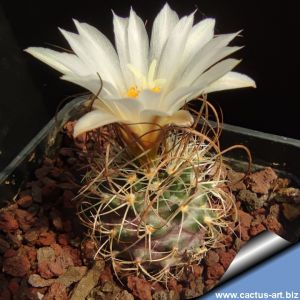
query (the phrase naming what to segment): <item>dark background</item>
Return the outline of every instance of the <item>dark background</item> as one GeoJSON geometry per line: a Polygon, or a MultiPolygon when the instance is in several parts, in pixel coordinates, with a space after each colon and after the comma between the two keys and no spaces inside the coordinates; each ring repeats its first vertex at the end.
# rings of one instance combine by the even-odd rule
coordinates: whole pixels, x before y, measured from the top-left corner
{"type": "MultiPolygon", "coordinates": [[[[128,16],[129,6],[133,7],[143,20],[148,19],[148,27],[150,27],[155,16],[166,1],[129,1],[125,0],[113,1],[88,0],[82,1],[53,0],[49,1],[24,1],[0,0],[0,74],[2,89],[0,101],[0,168],[8,163],[41,127],[52,117],[59,102],[67,96],[82,92],[81,88],[60,80],[57,72],[21,51],[28,46],[48,46],[52,44],[69,47],[57,29],[58,26],[73,31],[72,17],[94,25],[113,40],[111,8],[120,16],[128,16]]],[[[173,0],[168,2],[181,16],[190,13],[197,8],[196,21],[201,20],[204,16],[217,18],[216,33],[228,33],[243,29],[243,38],[237,38],[232,44],[246,46],[236,56],[244,60],[235,70],[249,75],[256,80],[258,88],[227,91],[210,94],[209,99],[221,107],[224,114],[224,122],[262,131],[300,139],[298,98],[299,76],[299,36],[300,23],[296,5],[297,1],[267,1],[225,0],[173,0]]]]}

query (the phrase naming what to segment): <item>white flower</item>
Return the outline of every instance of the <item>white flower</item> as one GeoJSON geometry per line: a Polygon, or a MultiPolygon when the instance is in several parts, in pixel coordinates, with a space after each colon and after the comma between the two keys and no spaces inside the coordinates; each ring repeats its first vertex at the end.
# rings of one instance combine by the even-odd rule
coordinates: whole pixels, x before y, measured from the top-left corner
{"type": "Polygon", "coordinates": [[[87,24],[74,21],[79,34],[73,33],[60,29],[75,54],[63,53],[40,47],[29,47],[26,51],[63,74],[62,79],[78,84],[96,95],[101,85],[99,75],[103,82],[103,87],[99,96],[94,105],[94,110],[83,116],[77,123],[74,130],[75,136],[98,127],[115,122],[126,124],[146,122],[150,123],[130,126],[131,130],[139,136],[144,134],[153,128],[152,122],[162,126],[172,123],[181,126],[191,126],[193,119],[189,112],[181,109],[185,103],[202,94],[221,90],[248,87],[255,87],[255,82],[246,75],[230,71],[241,61],[234,59],[223,59],[241,47],[228,47],[229,42],[236,37],[238,33],[214,36],[214,30],[215,20],[210,18],[193,25],[194,14],[179,19],[178,15],[166,4],[154,20],[150,42],[143,22],[131,8],[129,18],[121,18],[114,14],[113,20],[116,50],[108,39],[97,29],[87,24]]]}

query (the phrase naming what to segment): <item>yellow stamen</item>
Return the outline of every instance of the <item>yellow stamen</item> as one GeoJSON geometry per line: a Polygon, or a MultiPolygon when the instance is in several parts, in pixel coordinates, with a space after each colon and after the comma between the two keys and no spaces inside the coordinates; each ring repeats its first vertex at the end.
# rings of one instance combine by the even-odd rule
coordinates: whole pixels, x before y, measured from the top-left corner
{"type": "Polygon", "coordinates": [[[127,95],[129,98],[137,98],[139,94],[139,92],[137,88],[138,87],[132,87],[128,90],[127,95]]]}
{"type": "Polygon", "coordinates": [[[150,90],[155,93],[159,93],[161,90],[161,88],[159,87],[155,87],[150,90]]]}
{"type": "Polygon", "coordinates": [[[156,75],[157,62],[155,58],[151,63],[149,67],[148,74],[144,74],[137,68],[133,65],[132,64],[128,64],[127,66],[134,76],[134,77],[137,81],[137,86],[134,86],[129,89],[127,93],[127,96],[131,98],[136,98],[139,94],[141,90],[143,90],[147,89],[152,91],[153,92],[158,93],[161,91],[161,87],[164,85],[166,80],[161,78],[156,78],[157,73],[156,75]]]}

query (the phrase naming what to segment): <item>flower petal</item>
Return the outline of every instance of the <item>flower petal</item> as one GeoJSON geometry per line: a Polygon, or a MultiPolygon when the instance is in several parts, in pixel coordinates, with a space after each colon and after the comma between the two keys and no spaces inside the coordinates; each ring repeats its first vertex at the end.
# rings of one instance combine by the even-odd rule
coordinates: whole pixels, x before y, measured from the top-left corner
{"type": "Polygon", "coordinates": [[[220,62],[212,67],[195,81],[191,87],[187,88],[180,88],[174,91],[168,95],[168,101],[169,111],[174,113],[182,107],[186,103],[193,99],[202,94],[207,87],[215,81],[217,80],[233,69],[240,61],[235,59],[227,59],[220,62]]]}
{"type": "Polygon", "coordinates": [[[237,65],[242,61],[240,60],[229,58],[218,63],[212,67],[198,78],[194,83],[193,86],[197,87],[198,86],[203,86],[204,89],[206,87],[223,76],[230,71],[237,65]]]}
{"type": "Polygon", "coordinates": [[[107,100],[103,99],[99,100],[100,99],[96,99],[93,104],[93,108],[106,111],[111,114],[116,116],[120,121],[128,123],[136,123],[140,121],[139,117],[140,115],[140,111],[142,111],[142,107],[139,103],[135,103],[130,99],[111,99],[107,100]]]}
{"type": "Polygon", "coordinates": [[[240,63],[241,60],[233,59],[229,58],[218,63],[212,67],[202,75],[195,81],[193,85],[196,89],[194,93],[189,96],[188,100],[191,100],[198,96],[205,91],[204,90],[204,89],[214,82],[222,77],[227,73],[231,71],[236,65],[240,63]]]}
{"type": "Polygon", "coordinates": [[[153,92],[150,90],[142,90],[140,93],[138,98],[139,100],[143,105],[145,109],[160,109],[160,105],[161,95],[162,94],[153,92]]]}
{"type": "MultiPolygon", "coordinates": [[[[74,52],[85,65],[87,65],[91,72],[96,74],[98,71],[95,63],[89,52],[88,46],[85,44],[81,36],[77,34],[70,32],[67,31],[63,29],[59,28],[60,31],[67,41],[74,52]]],[[[103,76],[103,74],[100,75],[103,76]]]]}
{"type": "Polygon", "coordinates": [[[116,115],[121,119],[127,122],[128,122],[134,123],[142,121],[140,119],[140,113],[144,108],[143,103],[137,98],[138,99],[124,98],[111,98],[107,99],[102,100],[110,109],[116,115]]]}
{"type": "Polygon", "coordinates": [[[171,33],[166,43],[162,52],[158,66],[157,78],[166,79],[166,82],[164,87],[164,91],[166,94],[171,87],[172,89],[172,84],[176,76],[179,76],[180,72],[181,60],[187,38],[190,31],[192,27],[193,21],[193,14],[187,17],[183,17],[177,24],[171,33]]]}
{"type": "Polygon", "coordinates": [[[188,87],[183,87],[172,90],[169,94],[166,95],[161,104],[161,109],[167,111],[171,114],[173,114],[179,109],[174,106],[177,102],[179,102],[183,104],[178,108],[182,107],[189,97],[189,96],[195,92],[195,87],[190,86],[188,87]]]}
{"type": "Polygon", "coordinates": [[[182,85],[187,86],[191,85],[202,73],[221,60],[227,56],[241,49],[243,47],[225,47],[218,49],[214,49],[208,53],[207,53],[203,55],[203,59],[196,62],[192,65],[190,69],[187,68],[184,74],[182,75],[183,79],[179,84],[178,82],[178,86],[182,85]]]}
{"type": "Polygon", "coordinates": [[[170,114],[168,112],[152,109],[146,109],[141,111],[140,116],[141,122],[153,122],[153,120],[157,117],[170,117],[170,114]]]}
{"type": "Polygon", "coordinates": [[[204,92],[207,93],[223,90],[240,88],[251,87],[256,87],[255,81],[246,75],[236,72],[230,72],[225,75],[204,89],[204,92]]]}
{"type": "Polygon", "coordinates": [[[183,56],[183,63],[185,64],[189,63],[196,53],[200,51],[206,43],[210,41],[214,36],[215,19],[209,18],[203,20],[197,24],[193,26],[189,34],[186,44],[183,56]]]}
{"type": "Polygon", "coordinates": [[[165,125],[172,124],[176,125],[180,127],[190,127],[194,123],[194,119],[192,115],[188,111],[184,110],[180,110],[176,112],[175,112],[172,116],[164,118],[161,120],[160,125],[165,125]]]}
{"type": "Polygon", "coordinates": [[[207,69],[219,60],[236,51],[240,49],[239,47],[226,47],[231,40],[239,34],[235,33],[233,34],[229,34],[221,35],[213,39],[206,44],[199,52],[195,54],[193,58],[190,62],[186,67],[185,71],[183,73],[180,81],[177,85],[181,86],[185,86],[189,85],[207,69]]]}
{"type": "Polygon", "coordinates": [[[73,132],[74,137],[76,137],[81,134],[88,131],[98,128],[102,126],[120,121],[117,117],[105,111],[100,111],[102,110],[97,109],[86,114],[77,121],[74,128],[74,134],[73,132]]]}
{"type": "Polygon", "coordinates": [[[103,85],[101,91],[100,92],[101,82],[99,78],[97,75],[81,76],[67,75],[65,75],[60,78],[67,81],[72,82],[90,91],[95,95],[97,95],[100,93],[100,96],[105,98],[110,97],[114,97],[118,96],[118,93],[116,89],[109,82],[103,81],[102,82],[103,85]]]}
{"type": "Polygon", "coordinates": [[[32,55],[36,58],[47,64],[58,71],[64,74],[70,74],[74,73],[77,75],[89,75],[90,71],[82,62],[76,55],[68,53],[59,52],[49,49],[41,47],[30,47],[24,50],[24,51],[32,55]]]}
{"type": "Polygon", "coordinates": [[[134,85],[134,78],[128,67],[128,65],[130,62],[129,54],[128,41],[128,36],[127,32],[128,28],[128,18],[124,18],[117,16],[113,11],[113,24],[114,28],[115,42],[119,58],[119,60],[123,76],[125,81],[127,85],[127,89],[134,85]]]}
{"type": "Polygon", "coordinates": [[[89,53],[92,56],[100,75],[105,73],[105,79],[110,82],[114,84],[115,87],[119,89],[120,93],[124,92],[125,86],[121,72],[120,66],[117,54],[113,46],[106,36],[94,27],[86,23],[81,23],[76,20],[74,20],[77,29],[85,44],[87,45],[89,53]]]}
{"type": "Polygon", "coordinates": [[[177,13],[171,9],[167,3],[166,3],[155,19],[153,23],[151,36],[150,49],[150,64],[153,59],[159,61],[161,54],[163,48],[168,38],[170,33],[175,27],[179,20],[177,13]]]}
{"type": "Polygon", "coordinates": [[[101,100],[98,98],[96,98],[93,102],[93,106],[91,106],[95,109],[98,109],[102,111],[106,111],[106,112],[111,114],[114,115],[114,111],[110,109],[112,108],[106,105],[105,101],[101,100]]]}
{"type": "Polygon", "coordinates": [[[146,75],[148,72],[148,62],[149,42],[148,35],[143,22],[140,17],[138,17],[133,9],[131,9],[130,14],[128,26],[128,44],[130,64],[134,66],[141,74],[146,75]]]}

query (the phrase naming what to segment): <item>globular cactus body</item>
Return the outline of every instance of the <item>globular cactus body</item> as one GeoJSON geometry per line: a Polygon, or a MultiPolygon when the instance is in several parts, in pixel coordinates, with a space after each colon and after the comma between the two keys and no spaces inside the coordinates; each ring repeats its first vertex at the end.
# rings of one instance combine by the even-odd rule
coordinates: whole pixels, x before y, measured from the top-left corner
{"type": "Polygon", "coordinates": [[[215,247],[221,240],[223,228],[232,222],[232,213],[234,202],[230,194],[224,191],[221,186],[224,181],[222,177],[222,159],[217,150],[201,137],[194,134],[180,129],[167,131],[163,144],[153,160],[146,162],[146,153],[132,159],[127,150],[116,143],[109,145],[102,155],[98,154],[93,160],[93,166],[85,178],[86,185],[82,192],[84,199],[81,204],[80,214],[85,224],[92,229],[92,234],[99,243],[98,255],[110,260],[117,274],[123,274],[134,273],[138,275],[142,273],[149,279],[160,281],[166,281],[170,275],[178,277],[185,267],[200,261],[205,254],[211,247],[215,247]]]}

